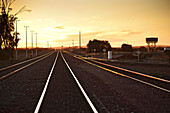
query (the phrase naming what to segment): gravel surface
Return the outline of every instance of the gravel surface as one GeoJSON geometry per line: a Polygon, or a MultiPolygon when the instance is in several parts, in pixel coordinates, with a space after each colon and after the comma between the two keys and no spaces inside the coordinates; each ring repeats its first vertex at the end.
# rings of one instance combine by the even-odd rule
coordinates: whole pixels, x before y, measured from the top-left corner
{"type": "MultiPolygon", "coordinates": [[[[65,53],[63,53],[66,60],[85,90],[99,112],[104,113],[110,113],[108,112],[117,113],[139,113],[149,112],[158,113],[170,113],[170,94],[155,88],[143,84],[127,78],[116,75],[93,66],[75,58],[65,53]]],[[[0,83],[0,113],[18,113],[20,112],[29,113],[33,112],[42,92],[44,86],[47,78],[49,74],[55,58],[57,53],[55,53],[47,58],[17,73],[5,80],[0,83]]],[[[42,107],[41,112],[91,112],[91,110],[81,93],[61,58],[60,55],[58,60],[47,91],[42,107]]]]}
{"type": "Polygon", "coordinates": [[[60,54],[59,55],[59,56],[50,81],[47,92],[46,93],[40,112],[45,113],[72,113],[76,112],[87,113],[93,112],[92,111],[89,105],[84,97],[81,92],[72,76],[70,72],[66,66],[60,54]]]}
{"type": "Polygon", "coordinates": [[[118,62],[108,62],[109,64],[121,67],[132,70],[147,74],[158,77],[163,78],[169,80],[170,80],[170,65],[156,64],[145,64],[139,63],[141,64],[136,63],[132,63],[118,62]]]}
{"type": "Polygon", "coordinates": [[[99,111],[100,112],[144,112],[165,113],[169,113],[170,111],[170,107],[169,109],[170,103],[170,94],[166,92],[154,88],[124,77],[119,76],[109,72],[105,71],[93,66],[86,63],[80,60],[76,59],[69,55],[65,53],[63,54],[70,65],[80,81],[84,87],[99,111]]]}
{"type": "MultiPolygon", "coordinates": [[[[34,56],[32,57],[31,55],[30,57],[28,53],[28,58],[26,58],[25,54],[25,50],[24,52],[18,51],[18,57],[17,61],[16,58],[14,58],[11,60],[0,60],[0,68],[1,68],[11,65],[15,64],[19,62],[23,62],[22,61],[36,57],[34,52],[34,56]]],[[[51,51],[46,51],[48,50],[44,51],[40,50],[42,51],[39,50],[37,55],[39,56],[47,53],[51,51]]],[[[32,54],[32,53],[30,50],[31,54],[32,54]]],[[[23,51],[23,50],[22,49],[22,51],[23,51]]]]}
{"type": "Polygon", "coordinates": [[[56,55],[56,53],[54,53],[54,54],[47,58],[17,73],[5,80],[1,82],[0,83],[0,113],[18,113],[20,112],[29,113],[33,112],[37,103],[44,86],[46,80],[50,71],[56,55]]]}

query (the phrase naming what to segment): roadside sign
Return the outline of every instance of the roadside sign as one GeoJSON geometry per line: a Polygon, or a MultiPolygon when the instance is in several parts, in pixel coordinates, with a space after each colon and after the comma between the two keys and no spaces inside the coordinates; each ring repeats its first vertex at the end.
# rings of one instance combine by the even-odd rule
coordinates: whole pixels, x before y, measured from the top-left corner
{"type": "Polygon", "coordinates": [[[135,52],[138,54],[142,53],[138,50],[138,51],[135,52]]]}
{"type": "Polygon", "coordinates": [[[138,49],[137,53],[138,55],[138,61],[139,63],[139,58],[141,57],[139,57],[141,53],[138,49]]]}

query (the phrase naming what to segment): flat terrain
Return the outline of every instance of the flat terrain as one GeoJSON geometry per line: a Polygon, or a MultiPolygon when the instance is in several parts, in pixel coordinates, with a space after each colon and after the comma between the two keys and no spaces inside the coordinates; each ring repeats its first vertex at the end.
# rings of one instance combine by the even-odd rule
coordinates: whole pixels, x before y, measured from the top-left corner
{"type": "MultiPolygon", "coordinates": [[[[113,59],[109,60],[106,60],[108,61],[104,63],[106,63],[120,67],[132,70],[146,74],[152,75],[153,76],[162,78],[170,80],[170,66],[168,58],[168,57],[169,56],[164,53],[159,54],[161,53],[154,55],[153,57],[155,57],[150,59],[151,60],[146,59],[151,62],[150,63],[145,61],[146,62],[141,62],[141,60],[138,64],[137,60],[137,56],[136,58],[133,58],[131,55],[126,57],[126,55],[123,57],[118,57],[116,58],[118,59],[114,58],[115,56],[119,56],[120,55],[115,55],[113,54],[113,59]]],[[[104,59],[104,54],[100,53],[96,53],[96,55],[92,58],[97,58],[104,59]]],[[[75,52],[73,53],[78,54],[82,56],[87,56],[83,53],[75,52]]],[[[106,53],[105,59],[106,58],[108,58],[106,53]]],[[[88,56],[91,57],[91,55],[88,56]]],[[[120,56],[122,56],[121,54],[120,56]]]]}
{"type": "MultiPolygon", "coordinates": [[[[35,57],[36,57],[35,51],[35,49],[32,57],[32,51],[30,50],[28,50],[28,58],[26,58],[26,54],[24,49],[22,50],[18,50],[18,55],[17,53],[18,56],[16,61],[16,54],[14,50],[14,58],[9,60],[10,59],[4,60],[0,60],[0,68],[5,67],[9,65],[11,65],[25,60],[28,59],[35,57]]],[[[49,52],[51,50],[47,50],[39,49],[37,53],[38,57],[40,55],[42,55],[49,52]]]]}
{"type": "Polygon", "coordinates": [[[99,105],[103,105],[103,110],[113,112],[153,112],[158,113],[162,112],[166,113],[170,112],[170,108],[167,106],[170,106],[170,94],[165,92],[143,84],[115,74],[105,71],[86,63],[74,58],[71,58],[69,55],[65,54],[66,59],[69,63],[73,70],[80,80],[91,97],[92,98],[97,98],[94,100],[100,100],[98,101],[94,101],[97,103],[95,103],[97,108],[99,109],[102,107],[99,105]]]}
{"type": "MultiPolygon", "coordinates": [[[[144,84],[138,82],[103,70],[86,63],[81,60],[75,58],[64,52],[63,54],[65,58],[89,97],[98,111],[104,113],[114,112],[125,113],[125,112],[130,113],[134,112],[135,113],[143,112],[166,113],[170,113],[170,93],[166,92],[144,84]]],[[[49,74],[55,58],[57,53],[54,54],[35,64],[15,74],[7,79],[0,82],[0,112],[4,113],[15,112],[33,112],[39,99],[41,94],[47,78],[49,74]]],[[[62,59],[60,54],[55,67],[42,105],[40,111],[43,112],[92,112],[88,104],[78,88],[73,78],[62,59]]]]}
{"type": "Polygon", "coordinates": [[[109,64],[114,65],[120,67],[121,67],[132,70],[143,73],[151,75],[157,77],[163,78],[169,80],[170,80],[170,65],[162,64],[152,64],[136,63],[120,62],[106,62],[109,64]]]}

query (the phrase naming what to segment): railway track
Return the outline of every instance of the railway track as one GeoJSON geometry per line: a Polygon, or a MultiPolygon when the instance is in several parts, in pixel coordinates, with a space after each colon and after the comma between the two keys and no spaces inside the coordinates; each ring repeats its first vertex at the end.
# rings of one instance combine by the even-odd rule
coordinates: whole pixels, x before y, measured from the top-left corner
{"type": "Polygon", "coordinates": [[[47,53],[43,55],[30,59],[22,62],[20,62],[16,64],[5,67],[0,69],[0,82],[6,79],[16,73],[34,64],[46,58],[54,53],[55,52],[51,52],[47,53]]]}
{"type": "MultiPolygon", "coordinates": [[[[65,63],[65,65],[67,69],[65,71],[69,72],[69,76],[70,74],[76,83],[77,86],[76,87],[78,86],[80,91],[81,91],[81,96],[83,93],[83,95],[86,100],[85,104],[87,102],[94,113],[98,113],[97,109],[95,107],[85,91],[77,78],[68,64],[63,55],[62,52],[58,52],[57,54],[54,62],[49,75],[45,84],[44,88],[37,104],[35,109],[34,113],[38,113],[39,111],[43,112],[47,110],[45,109],[49,109],[48,108],[49,103],[51,105],[49,102],[50,101],[58,101],[61,99],[51,100],[51,98],[55,98],[51,96],[50,93],[53,94],[54,93],[54,89],[59,89],[58,87],[61,85],[54,87],[56,88],[51,88],[54,83],[55,82],[53,82],[55,80],[54,75],[56,74],[58,76],[57,78],[59,79],[58,77],[62,75],[61,74],[61,72],[57,72],[53,70],[58,70],[58,68],[56,69],[54,68],[59,66],[55,66],[60,64],[56,64],[58,63],[56,62],[65,63]],[[51,80],[52,83],[51,84],[51,86],[49,86],[48,86],[50,82],[51,77],[52,78],[53,75],[53,80],[51,80]],[[45,94],[46,96],[46,98],[44,101],[45,94]],[[49,87],[48,92],[47,91],[47,88],[49,87]],[[50,92],[50,87],[52,91],[50,92]],[[44,103],[42,106],[43,100],[44,102],[44,103]],[[48,93],[46,94],[46,93],[46,92],[48,93]],[[41,109],[43,110],[40,110],[41,109]]],[[[67,99],[68,104],[64,104],[64,105],[71,106],[79,106],[77,103],[77,105],[72,105],[76,103],[72,100],[70,103],[70,99],[67,99]]],[[[81,101],[80,94],[79,96],[75,96],[78,95],[76,94],[71,95],[75,97],[71,97],[74,98],[80,98],[81,101]]],[[[55,109],[57,113],[58,112],[63,112],[60,107],[59,109],[55,109]]],[[[71,83],[74,81],[70,81],[70,84],[74,86],[75,84],[75,83],[71,83]]],[[[75,109],[73,108],[69,109],[68,111],[70,112],[75,109]]],[[[74,92],[74,89],[68,89],[72,92],[74,92]]],[[[63,84],[62,88],[63,87],[64,87],[66,83],[63,84]]],[[[64,95],[58,94],[58,96],[62,96],[64,95]]],[[[68,94],[70,95],[67,95],[69,98],[71,94],[68,94]]],[[[66,112],[67,110],[68,109],[63,110],[66,112]]],[[[64,97],[62,98],[66,98],[68,97],[64,97]]],[[[82,111],[80,110],[84,108],[82,108],[79,110],[82,111]]],[[[64,78],[63,76],[62,80],[64,78]]],[[[66,92],[69,93],[71,92],[66,92]]],[[[87,107],[86,109],[88,110],[87,107]]],[[[67,87],[69,87],[68,85],[67,87]]],[[[60,104],[59,106],[61,106],[60,104]]],[[[81,105],[80,106],[82,107],[81,105]]]]}
{"type": "Polygon", "coordinates": [[[125,77],[136,81],[146,85],[149,86],[153,87],[166,92],[170,93],[170,81],[168,80],[163,79],[161,78],[155,77],[145,74],[141,73],[126,69],[111,65],[105,63],[99,60],[95,59],[96,60],[92,59],[89,59],[85,57],[80,57],[82,56],[77,55],[67,52],[69,54],[76,58],[81,60],[87,63],[104,70],[108,71],[117,75],[125,77]]]}
{"type": "MultiPolygon", "coordinates": [[[[67,112],[74,111],[91,112],[98,113],[97,109],[94,106],[92,102],[78,80],[64,57],[61,52],[57,52],[56,56],[46,81],[41,94],[37,99],[37,105],[35,102],[34,107],[34,113],[43,112],[49,112],[52,110],[52,112],[64,112],[69,111],[67,112]],[[55,102],[60,101],[62,102],[59,104],[55,102]],[[54,106],[58,106],[60,108],[57,108],[54,106]],[[55,109],[49,109],[52,107],[55,109]],[[49,104],[52,100],[52,105],[51,103],[49,104]],[[53,98],[57,98],[58,99],[53,99],[53,98]],[[63,81],[67,81],[66,83],[63,81]],[[57,92],[57,94],[55,93],[53,92],[57,92]]],[[[15,75],[16,76],[19,71],[23,70],[28,67],[46,58],[54,53],[55,52],[52,52],[37,58],[22,62],[5,68],[1,70],[1,76],[0,81],[1,79],[1,85],[5,83],[6,82],[8,83],[8,78],[15,75]]],[[[0,112],[2,110],[0,105],[0,112]]],[[[12,80],[13,78],[12,77],[9,81],[12,80]]],[[[1,97],[3,93],[0,93],[1,97]]]]}
{"type": "MultiPolygon", "coordinates": [[[[168,97],[169,91],[169,81],[164,79],[154,78],[148,75],[117,67],[101,62],[94,60],[90,60],[86,58],[72,54],[67,52],[68,54],[60,52],[53,54],[53,52],[39,58],[10,67],[1,72],[7,73],[8,74],[3,74],[0,77],[3,77],[0,83],[0,88],[2,91],[0,92],[0,97],[3,101],[1,102],[6,102],[7,99],[3,99],[3,97],[7,97],[2,94],[1,92],[7,92],[12,88],[7,87],[9,83],[13,85],[16,91],[22,87],[24,92],[29,86],[35,86],[33,91],[31,87],[30,90],[25,95],[18,98],[24,100],[26,104],[22,109],[26,112],[32,112],[36,113],[41,112],[95,112],[93,113],[102,112],[106,112],[108,113],[113,111],[118,112],[136,111],[141,110],[141,112],[148,111],[147,109],[143,110],[143,109],[139,104],[139,108],[134,107],[133,103],[125,99],[127,98],[126,94],[122,95],[118,93],[120,91],[118,87],[117,91],[111,84],[105,84],[104,79],[99,80],[98,75],[93,74],[87,69],[83,67],[84,71],[81,70],[77,64],[90,65],[95,68],[99,68],[106,73],[111,77],[117,75],[130,79],[132,80],[121,80],[130,82],[133,81],[139,82],[140,86],[139,87],[143,86],[147,89],[154,89],[154,91],[160,90],[157,95],[157,97],[162,97],[158,95],[163,94],[163,99],[159,99],[163,102],[167,102],[166,98],[168,97]],[[31,70],[33,75],[27,74],[28,78],[24,79],[22,75],[31,70]],[[16,75],[21,70],[22,70],[18,78],[14,77],[10,79],[6,79],[12,75],[16,75]],[[43,65],[44,66],[49,63],[47,69],[41,66],[43,65]],[[18,79],[22,80],[21,81],[18,86],[18,79]],[[49,56],[48,60],[42,60],[49,56]],[[38,61],[37,65],[32,65],[38,61]],[[27,109],[27,103],[29,107],[27,109]],[[41,67],[41,69],[36,68],[41,67]],[[49,55],[54,54],[51,56],[49,55]]],[[[0,113],[2,108],[1,106],[2,104],[0,101],[0,113]]],[[[18,99],[13,102],[18,103],[18,99]]],[[[139,97],[136,96],[137,102],[139,97]]],[[[170,110],[165,107],[165,110],[170,110]]],[[[146,97],[147,93],[143,95],[146,97]]],[[[162,106],[160,110],[164,109],[162,106]]],[[[13,111],[20,112],[19,110],[13,111]]],[[[152,92],[149,92],[151,96],[152,92]]],[[[145,88],[142,90],[146,91],[145,88]]],[[[14,95],[12,94],[9,98],[14,95]]],[[[20,93],[17,95],[21,95],[20,93]]],[[[12,106],[11,104],[8,106],[12,106]]],[[[140,97],[141,98],[142,93],[140,97]]],[[[11,100],[8,101],[11,102],[11,100]]]]}

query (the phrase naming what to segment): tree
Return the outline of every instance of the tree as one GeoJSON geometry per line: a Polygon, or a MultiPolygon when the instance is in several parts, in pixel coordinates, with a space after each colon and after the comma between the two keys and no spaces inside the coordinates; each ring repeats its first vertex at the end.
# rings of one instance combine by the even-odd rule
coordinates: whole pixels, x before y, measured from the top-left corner
{"type": "Polygon", "coordinates": [[[19,43],[18,42],[19,40],[15,38],[14,34],[13,36],[14,28],[14,24],[16,19],[18,19],[14,16],[16,15],[12,15],[8,13],[13,9],[11,8],[10,7],[15,0],[1,0],[0,3],[1,12],[0,19],[0,26],[1,24],[0,29],[0,51],[1,55],[0,58],[3,59],[9,59],[10,57],[13,58],[13,54],[14,46],[19,43]],[[1,49],[4,48],[4,50],[1,49]]]}
{"type": "Polygon", "coordinates": [[[132,46],[133,45],[126,44],[122,44],[121,48],[123,52],[124,51],[129,52],[133,51],[132,46]]]}
{"type": "Polygon", "coordinates": [[[107,49],[105,50],[107,51],[111,50],[111,46],[109,42],[107,41],[99,40],[95,39],[92,41],[90,40],[87,45],[88,52],[93,52],[95,48],[96,50],[96,52],[103,52],[103,49],[107,49]]]}
{"type": "Polygon", "coordinates": [[[11,54],[13,53],[11,51],[13,51],[15,46],[17,47],[18,43],[20,39],[17,38],[19,34],[18,32],[16,36],[16,33],[14,33],[14,28],[15,30],[14,23],[15,23],[17,18],[16,15],[20,13],[21,12],[25,11],[29,11],[29,12],[32,10],[25,10],[25,7],[27,6],[22,7],[16,14],[13,15],[8,13],[13,9],[11,8],[10,7],[15,0],[1,0],[0,3],[1,14],[0,15],[0,51],[1,51],[3,47],[5,50],[10,51],[11,54]]]}
{"type": "Polygon", "coordinates": [[[1,16],[0,22],[1,26],[0,33],[0,49],[2,49],[2,46],[6,49],[4,50],[11,49],[10,41],[14,39],[10,39],[13,38],[12,33],[14,30],[14,23],[16,19],[14,16],[15,15],[9,15],[9,13],[12,9],[10,7],[15,0],[1,0],[1,14],[0,18],[1,16]]]}
{"type": "Polygon", "coordinates": [[[142,45],[139,49],[139,51],[147,51],[147,48],[143,46],[142,45]]]}

